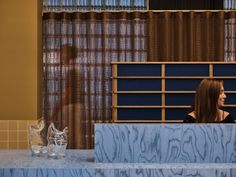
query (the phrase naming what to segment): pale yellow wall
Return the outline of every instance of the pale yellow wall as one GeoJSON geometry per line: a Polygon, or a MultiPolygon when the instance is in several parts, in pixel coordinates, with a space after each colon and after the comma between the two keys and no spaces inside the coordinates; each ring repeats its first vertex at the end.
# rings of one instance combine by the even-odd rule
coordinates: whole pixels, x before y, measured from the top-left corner
{"type": "Polygon", "coordinates": [[[0,120],[29,120],[36,119],[41,116],[41,100],[40,96],[41,76],[40,70],[41,52],[41,14],[39,4],[40,4],[39,0],[0,0],[0,120]]]}

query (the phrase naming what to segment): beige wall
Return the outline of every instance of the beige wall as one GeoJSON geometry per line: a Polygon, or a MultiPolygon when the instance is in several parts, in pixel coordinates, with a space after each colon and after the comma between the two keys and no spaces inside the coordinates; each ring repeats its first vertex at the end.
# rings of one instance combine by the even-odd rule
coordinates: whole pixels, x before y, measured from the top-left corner
{"type": "Polygon", "coordinates": [[[41,98],[40,94],[41,82],[41,72],[40,68],[41,54],[41,15],[40,0],[0,0],[0,120],[35,120],[41,116],[41,98]]]}

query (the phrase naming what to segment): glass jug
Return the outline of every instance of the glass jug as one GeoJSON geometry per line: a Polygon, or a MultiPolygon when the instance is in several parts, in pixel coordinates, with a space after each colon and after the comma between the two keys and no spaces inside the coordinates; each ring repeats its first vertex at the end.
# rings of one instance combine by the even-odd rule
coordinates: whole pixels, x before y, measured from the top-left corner
{"type": "Polygon", "coordinates": [[[48,157],[50,158],[54,158],[58,159],[59,158],[63,158],[65,155],[66,148],[67,146],[67,135],[68,129],[66,126],[63,131],[60,131],[56,129],[54,124],[52,123],[51,123],[48,128],[47,138],[48,142],[47,146],[48,152],[48,157]]]}

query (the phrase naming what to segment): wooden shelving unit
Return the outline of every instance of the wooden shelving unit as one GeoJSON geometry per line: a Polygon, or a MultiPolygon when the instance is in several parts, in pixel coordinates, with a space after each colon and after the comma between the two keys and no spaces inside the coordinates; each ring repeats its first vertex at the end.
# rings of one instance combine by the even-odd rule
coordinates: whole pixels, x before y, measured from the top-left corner
{"type": "Polygon", "coordinates": [[[227,97],[224,109],[230,112],[235,118],[236,114],[236,62],[227,63],[225,62],[180,62],[176,63],[170,62],[143,62],[139,63],[135,62],[127,63],[129,62],[117,62],[112,64],[112,116],[113,122],[182,122],[190,108],[194,100],[194,96],[196,88],[200,81],[204,78],[216,78],[224,81],[224,86],[226,91],[227,97]]]}

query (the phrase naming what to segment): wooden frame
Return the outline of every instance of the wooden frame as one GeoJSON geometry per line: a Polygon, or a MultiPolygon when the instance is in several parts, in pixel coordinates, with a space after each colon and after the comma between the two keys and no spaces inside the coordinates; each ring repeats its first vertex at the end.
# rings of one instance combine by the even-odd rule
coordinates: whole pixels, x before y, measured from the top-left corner
{"type": "MultiPolygon", "coordinates": [[[[173,118],[167,117],[176,112],[186,109],[185,110],[190,108],[192,104],[187,104],[183,105],[175,104],[171,105],[168,102],[172,101],[172,94],[179,98],[179,94],[186,94],[185,98],[190,97],[195,94],[195,89],[191,88],[190,90],[181,90],[174,88],[170,90],[171,82],[176,83],[180,82],[190,84],[193,82],[197,83],[204,78],[211,78],[220,79],[227,83],[228,87],[225,92],[236,98],[236,85],[235,89],[231,82],[236,82],[236,62],[229,62],[231,63],[223,62],[177,62],[179,63],[171,62],[113,62],[112,65],[112,118],[113,122],[182,122],[184,118],[180,119],[173,118]],[[156,110],[160,111],[160,117],[157,119],[130,119],[120,119],[119,114],[122,110],[127,110],[129,113],[132,109],[137,112],[143,110],[150,112],[147,110],[156,110]],[[160,88],[156,90],[123,90],[119,88],[123,79],[127,81],[123,83],[129,83],[135,81],[139,81],[150,80],[150,84],[156,81],[160,82],[160,88]],[[141,71],[142,69],[141,65],[145,66],[150,65],[158,66],[160,70],[159,75],[146,75],[134,74],[122,75],[119,68],[126,67],[128,72],[130,68],[137,66],[141,71]],[[132,98],[136,99],[135,95],[143,97],[143,98],[148,97],[155,101],[149,94],[153,95],[158,95],[157,98],[161,100],[160,104],[153,105],[153,102],[149,105],[129,105],[130,103],[126,105],[120,105],[118,100],[126,99],[125,96],[132,97],[127,100],[129,101],[133,99],[132,98]],[[181,67],[186,67],[186,66],[190,67],[189,72],[186,68],[186,73],[182,71],[178,74],[172,73],[171,69],[175,70],[176,68],[181,67]],[[191,68],[199,68],[199,74],[197,69],[192,73],[191,68]],[[232,71],[228,71],[228,69],[232,69],[232,71]],[[181,76],[181,72],[185,74],[181,76]],[[231,84],[233,88],[229,88],[231,84]],[[221,70],[223,71],[221,74],[221,70]]],[[[224,107],[232,110],[236,117],[236,99],[227,104],[224,107]]],[[[148,98],[145,100],[148,101],[148,98]]],[[[134,73],[134,69],[132,72],[134,73]]]]}

